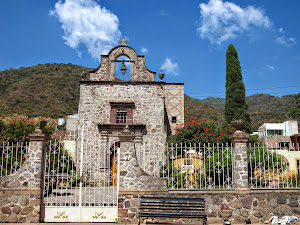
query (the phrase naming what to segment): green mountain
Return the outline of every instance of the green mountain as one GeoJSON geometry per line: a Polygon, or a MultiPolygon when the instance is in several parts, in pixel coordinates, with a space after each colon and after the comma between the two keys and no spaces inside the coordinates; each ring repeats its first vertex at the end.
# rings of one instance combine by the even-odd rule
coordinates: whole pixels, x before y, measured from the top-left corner
{"type": "MultiPolygon", "coordinates": [[[[0,72],[0,116],[8,116],[14,114],[23,114],[31,117],[42,116],[54,118],[63,117],[70,113],[75,113],[78,109],[80,75],[83,69],[86,71],[92,70],[78,65],[68,64],[55,64],[41,64],[29,67],[22,67],[18,69],[11,69],[0,72]]],[[[295,95],[291,95],[283,96],[282,98],[264,94],[257,94],[246,98],[248,103],[253,127],[256,128],[266,122],[282,122],[286,120],[291,119],[288,114],[292,107],[296,107],[295,100],[295,95]]],[[[202,100],[195,99],[185,95],[185,120],[200,119],[207,119],[221,125],[224,120],[224,109],[225,99],[212,97],[202,100]]]]}
{"type": "Polygon", "coordinates": [[[28,116],[43,116],[55,118],[64,116],[68,113],[77,112],[79,96],[79,86],[80,74],[85,67],[69,64],[39,64],[39,65],[28,67],[22,67],[18,69],[13,69],[0,72],[0,116],[7,116],[14,113],[27,115],[28,116]]]}
{"type": "MultiPolygon", "coordinates": [[[[248,104],[249,112],[251,117],[252,123],[253,128],[256,129],[264,123],[269,122],[283,122],[287,120],[292,119],[289,115],[291,109],[296,106],[295,95],[288,95],[281,97],[274,96],[266,94],[257,94],[246,97],[246,100],[248,104]]],[[[203,100],[200,100],[200,102],[206,105],[213,107],[217,111],[216,113],[220,111],[224,112],[225,104],[225,98],[217,98],[209,97],[203,100]]]]}

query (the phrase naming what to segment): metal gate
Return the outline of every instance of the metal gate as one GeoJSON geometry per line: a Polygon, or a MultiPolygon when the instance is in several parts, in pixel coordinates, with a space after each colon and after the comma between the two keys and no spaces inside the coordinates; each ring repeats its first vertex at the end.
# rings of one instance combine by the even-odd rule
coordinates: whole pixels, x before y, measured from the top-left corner
{"type": "Polygon", "coordinates": [[[46,155],[44,177],[44,199],[43,199],[45,211],[44,222],[116,222],[117,215],[118,195],[118,170],[119,144],[116,143],[111,146],[94,138],[94,141],[84,142],[82,140],[80,146],[76,148],[76,142],[75,138],[71,138],[62,141],[49,143],[48,150],[46,155]]]}

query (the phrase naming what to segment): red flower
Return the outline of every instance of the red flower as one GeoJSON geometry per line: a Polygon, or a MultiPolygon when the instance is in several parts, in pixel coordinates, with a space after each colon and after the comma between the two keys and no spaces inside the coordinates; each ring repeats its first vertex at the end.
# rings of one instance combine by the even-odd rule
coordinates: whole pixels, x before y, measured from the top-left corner
{"type": "Polygon", "coordinates": [[[216,140],[220,141],[221,140],[218,136],[216,139],[216,140]]]}
{"type": "Polygon", "coordinates": [[[197,135],[193,135],[194,139],[196,136],[197,135]]]}
{"type": "Polygon", "coordinates": [[[216,135],[214,132],[213,134],[214,138],[216,135]]]}
{"type": "Polygon", "coordinates": [[[201,130],[197,130],[198,134],[200,131],[201,130]]]}

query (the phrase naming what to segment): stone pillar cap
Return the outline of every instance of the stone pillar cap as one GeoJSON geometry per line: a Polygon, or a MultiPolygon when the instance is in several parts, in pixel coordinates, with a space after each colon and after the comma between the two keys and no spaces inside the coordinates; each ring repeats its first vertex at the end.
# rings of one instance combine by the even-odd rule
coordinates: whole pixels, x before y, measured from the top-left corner
{"type": "Polygon", "coordinates": [[[128,125],[124,128],[124,129],[122,133],[120,134],[119,135],[120,142],[133,142],[134,138],[135,140],[135,135],[130,131],[128,125]]]}
{"type": "Polygon", "coordinates": [[[248,142],[249,136],[249,135],[239,130],[237,131],[236,131],[230,139],[232,143],[238,143],[236,142],[244,143],[248,142]]]}
{"type": "Polygon", "coordinates": [[[45,137],[45,134],[43,134],[41,129],[40,128],[36,128],[34,132],[31,134],[29,134],[30,141],[43,141],[45,137]]]}

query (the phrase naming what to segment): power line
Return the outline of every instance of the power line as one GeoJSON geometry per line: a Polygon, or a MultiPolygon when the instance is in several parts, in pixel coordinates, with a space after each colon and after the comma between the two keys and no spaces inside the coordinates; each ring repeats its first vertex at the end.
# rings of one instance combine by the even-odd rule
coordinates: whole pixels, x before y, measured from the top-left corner
{"type": "MultiPolygon", "coordinates": [[[[276,87],[266,88],[250,89],[246,89],[247,93],[249,91],[260,90],[264,90],[275,89],[290,88],[300,88],[300,86],[287,86],[285,87],[276,87]]],[[[190,93],[191,94],[201,94],[216,93],[224,93],[227,91],[221,91],[217,92],[206,92],[190,93]]]]}
{"type": "MultiPolygon", "coordinates": [[[[227,96],[223,95],[212,96],[210,95],[200,95],[200,96],[196,94],[191,94],[185,93],[188,95],[193,97],[202,98],[212,97],[217,98],[224,98],[227,96]]],[[[264,93],[256,93],[259,94],[266,94],[270,95],[279,94],[297,94],[300,92],[298,91],[292,91],[290,92],[280,92],[264,93]]],[[[252,95],[248,95],[246,96],[250,96],[252,95]]],[[[251,94],[254,95],[256,94],[251,94]]]]}

